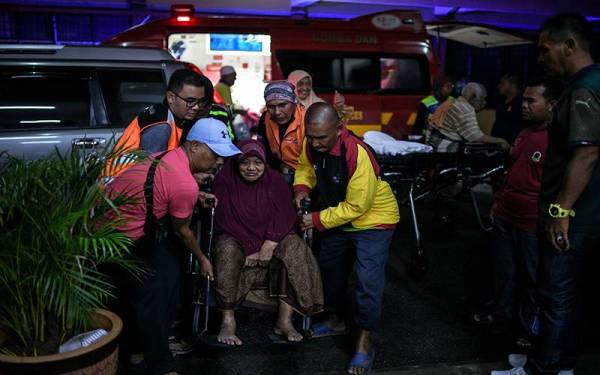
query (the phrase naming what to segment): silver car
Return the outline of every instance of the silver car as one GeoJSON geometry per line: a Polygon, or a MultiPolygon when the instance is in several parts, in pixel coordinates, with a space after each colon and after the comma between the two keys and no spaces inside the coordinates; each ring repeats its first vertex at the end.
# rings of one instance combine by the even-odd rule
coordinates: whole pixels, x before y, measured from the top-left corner
{"type": "Polygon", "coordinates": [[[176,61],[168,52],[160,49],[89,46],[11,45],[0,45],[0,150],[19,158],[34,159],[44,157],[57,148],[62,152],[68,152],[74,148],[82,149],[86,155],[106,146],[120,135],[124,127],[145,107],[163,100],[169,76],[176,70],[186,66],[176,61]]]}

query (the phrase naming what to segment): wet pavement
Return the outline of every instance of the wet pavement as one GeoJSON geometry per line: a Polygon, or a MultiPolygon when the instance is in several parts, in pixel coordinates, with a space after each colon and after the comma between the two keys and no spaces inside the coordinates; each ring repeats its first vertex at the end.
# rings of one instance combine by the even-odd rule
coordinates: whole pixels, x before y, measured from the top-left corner
{"type": "MultiPolygon", "coordinates": [[[[396,232],[386,273],[386,285],[381,329],[375,339],[376,355],[372,373],[392,375],[413,374],[417,375],[488,374],[491,369],[508,368],[505,358],[511,348],[509,336],[504,327],[477,327],[467,318],[487,295],[485,291],[489,290],[489,266],[486,255],[488,235],[478,227],[467,199],[463,198],[458,202],[447,202],[443,211],[452,217],[449,222],[433,216],[432,204],[425,202],[419,203],[419,216],[422,226],[424,247],[428,250],[430,268],[424,279],[415,281],[408,274],[409,253],[413,243],[412,226],[407,208],[402,206],[402,222],[396,232]]],[[[183,374],[342,374],[353,352],[352,336],[343,336],[315,339],[295,345],[274,345],[268,338],[275,320],[275,314],[243,308],[237,313],[239,337],[244,341],[243,346],[231,349],[211,348],[196,341],[196,350],[191,354],[178,359],[178,371],[183,374]]],[[[577,371],[578,375],[600,375],[600,346],[589,339],[585,346],[585,353],[577,371]]],[[[210,322],[214,333],[219,326],[218,311],[210,322]]],[[[481,195],[485,213],[490,201],[490,193],[481,195]]],[[[133,371],[121,371],[127,375],[133,371]]]]}

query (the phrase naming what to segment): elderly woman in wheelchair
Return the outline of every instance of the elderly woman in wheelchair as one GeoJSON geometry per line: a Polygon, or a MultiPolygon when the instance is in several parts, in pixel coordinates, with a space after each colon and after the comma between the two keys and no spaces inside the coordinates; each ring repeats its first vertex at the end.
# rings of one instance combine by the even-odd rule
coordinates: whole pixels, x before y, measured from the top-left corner
{"type": "Polygon", "coordinates": [[[236,322],[234,312],[242,303],[248,306],[269,309],[278,309],[278,318],[273,330],[275,334],[290,342],[302,341],[303,337],[292,324],[293,311],[305,316],[322,311],[323,301],[322,283],[317,262],[310,248],[296,233],[296,213],[293,206],[290,188],[281,175],[266,165],[266,151],[260,142],[250,140],[239,143],[242,155],[227,161],[215,180],[213,188],[218,201],[215,214],[217,236],[213,256],[215,279],[214,286],[217,305],[222,313],[221,329],[217,337],[218,342],[233,346],[243,344],[236,334],[236,322]]]}

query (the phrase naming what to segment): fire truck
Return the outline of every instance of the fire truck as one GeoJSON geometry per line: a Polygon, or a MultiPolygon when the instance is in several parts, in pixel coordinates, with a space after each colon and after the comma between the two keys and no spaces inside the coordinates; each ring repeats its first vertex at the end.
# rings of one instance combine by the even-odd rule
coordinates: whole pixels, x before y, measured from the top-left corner
{"type": "Polygon", "coordinates": [[[409,134],[409,127],[420,100],[430,93],[432,78],[436,73],[437,66],[432,46],[420,14],[413,11],[393,11],[363,16],[348,20],[328,20],[235,16],[198,16],[191,5],[173,5],[171,17],[150,22],[131,28],[107,40],[102,44],[138,47],[160,47],[166,49],[177,59],[193,64],[215,83],[219,80],[219,68],[229,64],[237,70],[237,80],[232,89],[234,102],[257,112],[264,108],[263,89],[268,81],[285,79],[292,70],[303,69],[313,76],[313,88],[318,96],[332,103],[335,90],[346,96],[346,104],[355,108],[348,124],[350,129],[360,136],[369,130],[383,131],[399,139],[409,134]]]}

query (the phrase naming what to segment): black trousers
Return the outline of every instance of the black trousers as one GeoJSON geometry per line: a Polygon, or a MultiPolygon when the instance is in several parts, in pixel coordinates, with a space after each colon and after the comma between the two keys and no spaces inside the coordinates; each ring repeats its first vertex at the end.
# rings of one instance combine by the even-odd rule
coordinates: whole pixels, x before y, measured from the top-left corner
{"type": "Polygon", "coordinates": [[[163,374],[174,370],[174,360],[170,351],[168,342],[170,326],[174,322],[179,295],[179,275],[180,271],[179,256],[179,247],[176,242],[166,239],[159,241],[149,240],[142,238],[136,242],[133,252],[134,257],[143,263],[148,272],[140,280],[130,279],[127,287],[132,316],[130,321],[124,324],[130,324],[136,340],[142,350],[150,374],[163,374]]]}

